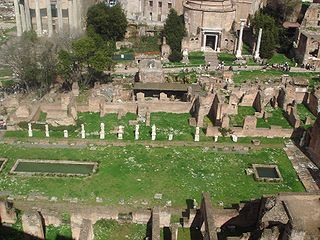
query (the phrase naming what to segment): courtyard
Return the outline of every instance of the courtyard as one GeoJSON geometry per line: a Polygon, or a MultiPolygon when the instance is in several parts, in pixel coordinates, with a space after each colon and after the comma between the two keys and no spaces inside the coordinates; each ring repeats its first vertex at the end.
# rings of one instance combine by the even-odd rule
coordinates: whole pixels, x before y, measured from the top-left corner
{"type": "Polygon", "coordinates": [[[79,201],[95,203],[98,198],[103,200],[104,204],[113,205],[124,204],[136,207],[143,205],[151,206],[168,204],[174,207],[181,207],[185,206],[186,199],[198,199],[202,192],[206,191],[210,193],[215,206],[228,206],[241,200],[256,198],[264,194],[274,194],[278,192],[304,192],[304,187],[300,182],[288,158],[282,149],[263,149],[246,153],[226,152],[215,150],[211,148],[191,147],[172,147],[156,148],[138,145],[134,145],[123,147],[93,147],[76,149],[27,147],[2,144],[0,148],[0,157],[9,158],[0,175],[0,191],[8,191],[15,196],[41,195],[59,200],[77,199],[79,201]],[[30,177],[9,175],[9,171],[19,158],[32,159],[87,161],[99,162],[99,166],[96,173],[88,177],[50,177],[34,176],[30,177]],[[270,183],[256,182],[252,176],[247,176],[245,170],[253,164],[268,164],[277,165],[284,181],[280,183],[270,183]],[[161,194],[160,198],[155,198],[155,194],[161,194]]]}

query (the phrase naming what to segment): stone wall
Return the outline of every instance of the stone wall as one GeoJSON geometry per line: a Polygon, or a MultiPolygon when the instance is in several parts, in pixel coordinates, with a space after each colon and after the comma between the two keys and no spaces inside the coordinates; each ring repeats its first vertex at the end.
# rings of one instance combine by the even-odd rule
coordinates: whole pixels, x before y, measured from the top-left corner
{"type": "MultiPolygon", "coordinates": [[[[234,132],[233,134],[239,137],[267,137],[271,138],[276,137],[284,137],[288,138],[292,136],[293,132],[293,129],[284,129],[280,127],[272,126],[271,125],[271,129],[265,128],[245,129],[237,127],[231,128],[234,132]]],[[[222,136],[219,130],[219,127],[215,127],[209,126],[206,131],[206,136],[211,137],[218,136],[222,136]]]]}
{"type": "Polygon", "coordinates": [[[309,147],[308,149],[311,154],[313,157],[315,163],[320,167],[320,114],[319,112],[317,119],[314,124],[311,130],[310,135],[310,140],[309,147]]]}

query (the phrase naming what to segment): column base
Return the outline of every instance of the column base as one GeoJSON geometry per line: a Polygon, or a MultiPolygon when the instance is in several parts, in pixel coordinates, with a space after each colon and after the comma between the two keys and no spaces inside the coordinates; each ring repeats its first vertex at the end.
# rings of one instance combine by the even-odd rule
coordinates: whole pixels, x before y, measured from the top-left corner
{"type": "Polygon", "coordinates": [[[236,58],[238,59],[242,59],[242,54],[241,50],[237,50],[236,53],[236,58]]]}
{"type": "Polygon", "coordinates": [[[260,54],[259,53],[255,53],[254,58],[256,60],[260,60],[260,54]]]}

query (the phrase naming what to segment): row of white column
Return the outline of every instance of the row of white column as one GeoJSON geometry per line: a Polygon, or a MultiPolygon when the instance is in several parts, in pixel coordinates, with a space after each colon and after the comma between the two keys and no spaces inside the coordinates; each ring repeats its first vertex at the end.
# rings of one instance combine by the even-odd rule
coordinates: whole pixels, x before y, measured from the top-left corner
{"type": "MultiPolygon", "coordinates": [[[[243,32],[245,24],[245,21],[241,21],[240,24],[240,29],[238,43],[236,53],[236,57],[237,59],[241,59],[242,58],[242,54],[243,36],[243,32]]],[[[262,34],[262,28],[259,29],[259,30],[257,42],[256,48],[254,54],[254,59],[260,59],[260,50],[262,34]]]]}
{"type": "MultiPolygon", "coordinates": [[[[14,7],[15,11],[17,32],[17,36],[21,36],[23,32],[32,30],[32,19],[30,13],[29,0],[24,0],[24,4],[20,4],[19,0],[14,0],[14,7]]],[[[79,5],[78,0],[68,0],[68,18],[69,30],[70,34],[76,33],[80,27],[79,11],[80,3],[79,5]]],[[[34,0],[35,2],[36,29],[37,35],[40,36],[43,34],[42,19],[40,11],[40,0],[34,0]]],[[[53,21],[51,4],[51,0],[45,0],[46,2],[47,15],[48,35],[50,38],[53,34],[53,21]]],[[[58,28],[58,32],[62,32],[63,30],[62,0],[57,0],[57,10],[58,28]]]]}

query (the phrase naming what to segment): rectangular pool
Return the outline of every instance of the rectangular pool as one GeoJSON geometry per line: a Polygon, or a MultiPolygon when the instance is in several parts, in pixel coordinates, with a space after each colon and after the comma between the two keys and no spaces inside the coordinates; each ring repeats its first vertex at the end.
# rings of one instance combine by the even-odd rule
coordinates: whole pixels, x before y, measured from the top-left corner
{"type": "Polygon", "coordinates": [[[10,172],[14,174],[23,174],[28,175],[37,174],[35,175],[41,174],[69,176],[84,176],[89,175],[95,172],[97,167],[97,163],[93,162],[66,161],[50,160],[25,160],[19,159],[11,170],[10,172]]]}

